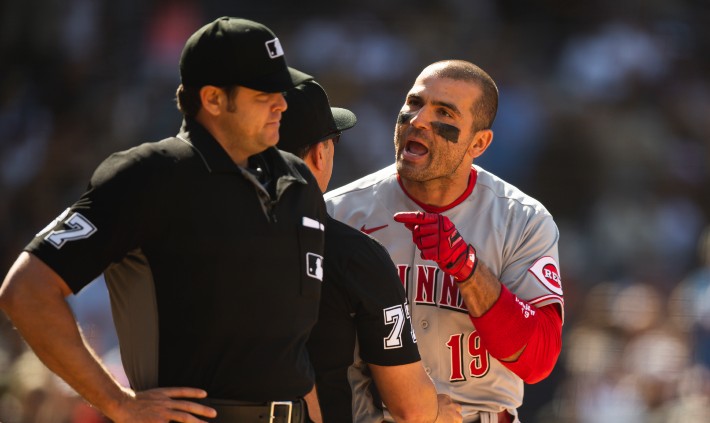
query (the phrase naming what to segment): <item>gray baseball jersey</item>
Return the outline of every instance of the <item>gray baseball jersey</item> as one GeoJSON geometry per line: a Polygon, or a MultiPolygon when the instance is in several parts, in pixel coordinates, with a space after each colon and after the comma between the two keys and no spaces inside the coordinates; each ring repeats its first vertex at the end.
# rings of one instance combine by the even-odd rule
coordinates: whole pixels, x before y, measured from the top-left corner
{"type": "MultiPolygon", "coordinates": [[[[326,204],[332,216],[374,237],[386,247],[397,267],[412,309],[412,321],[425,369],[434,381],[438,392],[449,394],[453,400],[461,404],[464,421],[474,420],[480,412],[498,412],[505,408],[512,413],[521,405],[523,396],[523,381],[494,358],[483,348],[454,280],[440,270],[435,262],[422,259],[409,230],[402,224],[394,221],[393,216],[396,212],[423,210],[421,206],[411,199],[400,185],[394,164],[326,194],[326,204]]],[[[474,164],[468,191],[449,207],[431,210],[445,215],[455,224],[463,239],[475,247],[479,258],[508,289],[518,297],[537,307],[557,303],[562,309],[563,295],[558,263],[558,229],[552,217],[542,204],[496,176],[474,164]]],[[[358,395],[354,409],[368,409],[368,415],[383,415],[375,404],[367,405],[369,395],[358,395]]]]}

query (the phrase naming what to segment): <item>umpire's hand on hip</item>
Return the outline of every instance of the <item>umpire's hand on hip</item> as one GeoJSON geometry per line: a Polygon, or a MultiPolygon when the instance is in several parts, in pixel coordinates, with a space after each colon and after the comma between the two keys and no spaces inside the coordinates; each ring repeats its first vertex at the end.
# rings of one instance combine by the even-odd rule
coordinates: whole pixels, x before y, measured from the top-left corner
{"type": "Polygon", "coordinates": [[[460,423],[463,421],[461,413],[461,405],[453,401],[448,394],[437,394],[438,406],[438,414],[435,423],[460,423]]]}
{"type": "Polygon", "coordinates": [[[167,423],[171,422],[190,423],[206,423],[208,422],[195,416],[212,418],[216,417],[216,410],[207,406],[188,400],[191,398],[196,399],[205,398],[207,394],[204,390],[184,387],[168,387],[164,388],[157,388],[135,393],[129,390],[124,400],[113,410],[106,415],[117,423],[167,423]]]}

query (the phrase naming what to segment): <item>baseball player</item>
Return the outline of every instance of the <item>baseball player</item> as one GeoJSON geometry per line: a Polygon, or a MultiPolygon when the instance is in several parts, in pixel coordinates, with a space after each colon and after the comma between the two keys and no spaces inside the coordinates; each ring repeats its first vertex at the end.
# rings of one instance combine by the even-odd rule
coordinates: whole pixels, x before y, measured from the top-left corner
{"type": "MultiPolygon", "coordinates": [[[[563,295],[558,262],[558,230],[550,214],[539,202],[472,162],[486,150],[493,138],[491,127],[497,109],[498,93],[494,81],[480,68],[468,62],[453,60],[434,63],[423,70],[414,83],[399,114],[394,137],[396,163],[326,194],[326,204],[331,215],[376,238],[386,247],[397,268],[412,310],[412,320],[423,361],[439,392],[446,393],[461,405],[464,422],[519,422],[516,409],[522,404],[524,383],[535,383],[550,374],[560,352],[563,309],[563,295]]],[[[369,406],[376,411],[378,403],[369,406]]]]}
{"type": "Polygon", "coordinates": [[[279,40],[269,28],[251,20],[223,17],[201,28],[187,40],[180,62],[181,83],[177,91],[178,107],[185,118],[178,134],[156,142],[148,142],[110,156],[98,166],[84,195],[32,240],[10,270],[0,291],[0,305],[41,360],[112,421],[123,423],[205,422],[201,417],[217,423],[255,422],[300,423],[308,420],[303,398],[314,389],[314,372],[305,345],[317,318],[322,280],[325,208],[321,192],[304,162],[277,150],[279,119],[287,106],[282,92],[311,77],[288,67],[279,40]],[[64,298],[80,290],[103,272],[109,288],[123,363],[131,388],[121,386],[87,346],[64,298]]]}
{"type": "MultiPolygon", "coordinates": [[[[409,306],[395,268],[386,250],[374,239],[329,217],[326,226],[324,275],[319,316],[308,343],[309,353],[316,372],[316,385],[324,422],[373,421],[368,409],[353,408],[349,375],[350,367],[363,368],[368,365],[384,402],[396,420],[404,422],[461,422],[460,406],[452,402],[448,395],[437,395],[434,385],[422,366],[410,320],[409,306]]],[[[356,116],[347,109],[330,107],[326,92],[316,81],[307,81],[284,94],[289,105],[281,120],[279,148],[301,157],[312,171],[322,191],[326,190],[332,173],[334,149],[341,132],[355,126],[356,116]]]]}

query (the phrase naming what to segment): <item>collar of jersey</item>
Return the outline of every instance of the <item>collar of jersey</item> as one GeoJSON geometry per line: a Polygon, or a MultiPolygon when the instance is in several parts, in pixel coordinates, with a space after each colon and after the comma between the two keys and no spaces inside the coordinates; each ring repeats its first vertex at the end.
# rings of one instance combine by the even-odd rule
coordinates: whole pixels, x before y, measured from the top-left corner
{"type": "Polygon", "coordinates": [[[208,170],[212,173],[241,173],[237,165],[231,159],[227,153],[205,128],[192,118],[184,118],[180,131],[177,137],[190,144],[199,154],[208,170]]]}
{"type": "Polygon", "coordinates": [[[447,205],[439,207],[425,204],[419,201],[409,194],[403,185],[399,174],[397,174],[397,180],[402,190],[406,195],[426,212],[429,213],[441,213],[451,209],[463,202],[472,192],[475,186],[477,179],[477,170],[472,166],[467,187],[463,194],[451,203],[447,205]]]}

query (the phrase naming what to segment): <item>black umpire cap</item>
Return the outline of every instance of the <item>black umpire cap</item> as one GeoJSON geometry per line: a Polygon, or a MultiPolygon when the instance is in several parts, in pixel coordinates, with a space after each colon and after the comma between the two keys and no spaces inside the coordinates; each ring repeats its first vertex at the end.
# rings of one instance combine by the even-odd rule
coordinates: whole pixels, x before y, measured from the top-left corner
{"type": "Polygon", "coordinates": [[[287,110],[283,112],[280,127],[280,139],[277,147],[282,150],[293,153],[298,155],[298,151],[304,147],[332,138],[344,131],[353,127],[357,121],[356,115],[351,110],[335,107],[331,107],[325,90],[315,80],[309,80],[284,93],[288,106],[287,110]]]}
{"type": "Polygon", "coordinates": [[[246,19],[230,17],[221,17],[197,30],[186,42],[180,60],[180,69],[181,81],[184,86],[200,87],[206,85],[223,86],[238,85],[264,92],[283,92],[313,77],[287,66],[283,49],[276,35],[268,28],[262,24],[246,19]]]}

